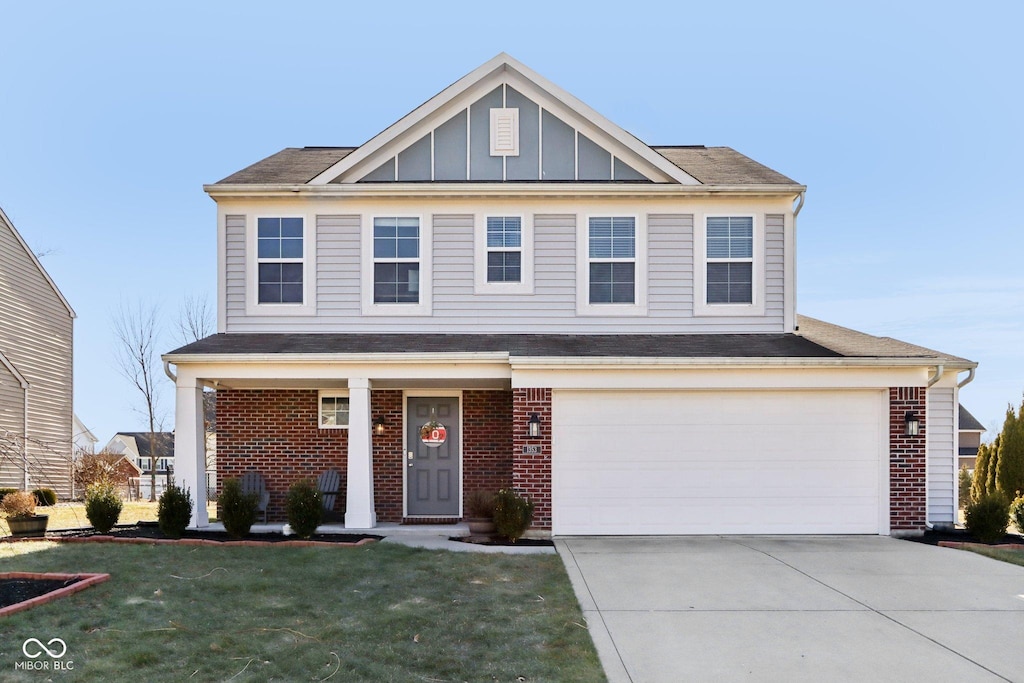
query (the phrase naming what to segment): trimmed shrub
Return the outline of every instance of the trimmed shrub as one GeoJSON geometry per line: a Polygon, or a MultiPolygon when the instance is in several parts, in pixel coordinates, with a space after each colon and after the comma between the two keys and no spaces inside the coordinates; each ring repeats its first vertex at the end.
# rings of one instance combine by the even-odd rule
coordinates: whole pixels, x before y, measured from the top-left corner
{"type": "Polygon", "coordinates": [[[1009,521],[1009,502],[999,493],[988,493],[968,505],[965,510],[965,524],[968,530],[980,540],[985,543],[995,543],[1004,537],[1009,521]]]}
{"type": "Polygon", "coordinates": [[[106,480],[102,480],[93,484],[87,489],[85,497],[85,510],[90,523],[99,533],[107,533],[117,522],[122,509],[122,503],[115,484],[106,480]]]}
{"type": "Polygon", "coordinates": [[[309,481],[304,480],[294,483],[288,490],[286,503],[288,524],[299,538],[308,538],[314,534],[323,517],[322,496],[318,489],[309,481]]]}
{"type": "Polygon", "coordinates": [[[258,504],[258,496],[254,493],[246,494],[242,492],[239,480],[235,479],[229,479],[223,482],[218,500],[219,517],[224,526],[227,533],[234,538],[242,538],[247,535],[256,520],[258,504]]]}
{"type": "Polygon", "coordinates": [[[1024,534],[1024,496],[1017,491],[1018,495],[1012,502],[1010,506],[1010,515],[1014,524],[1020,533],[1024,534]]]}
{"type": "Polygon", "coordinates": [[[34,516],[37,504],[36,497],[31,493],[14,489],[5,495],[0,503],[0,513],[7,518],[22,518],[34,516]]]}
{"type": "Polygon", "coordinates": [[[32,491],[33,495],[35,495],[38,506],[52,506],[57,504],[57,494],[52,488],[38,488],[32,491]]]}
{"type": "Polygon", "coordinates": [[[160,497],[158,504],[158,522],[161,532],[170,538],[181,538],[190,521],[193,508],[193,502],[189,490],[180,488],[172,482],[160,497]]]}
{"type": "Polygon", "coordinates": [[[958,479],[958,484],[959,506],[961,509],[966,507],[972,500],[972,491],[973,479],[970,472],[964,464],[959,470],[958,479]]]}
{"type": "Polygon", "coordinates": [[[522,536],[529,527],[532,522],[535,505],[533,501],[521,496],[511,489],[501,489],[495,498],[494,519],[496,530],[502,536],[513,542],[522,536]]]}

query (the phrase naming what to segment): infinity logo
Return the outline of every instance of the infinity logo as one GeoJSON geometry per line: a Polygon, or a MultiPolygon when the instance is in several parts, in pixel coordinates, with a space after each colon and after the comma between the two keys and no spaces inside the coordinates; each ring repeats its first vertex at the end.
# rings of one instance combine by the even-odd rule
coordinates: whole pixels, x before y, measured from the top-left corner
{"type": "Polygon", "coordinates": [[[53,638],[45,645],[39,640],[35,638],[29,638],[23,644],[23,652],[25,656],[31,659],[35,659],[41,656],[44,652],[54,659],[62,658],[67,653],[67,645],[61,638],[53,638]],[[35,653],[31,655],[29,647],[32,643],[37,647],[33,649],[35,653]],[[57,643],[59,645],[52,650],[46,646],[52,646],[57,643]]]}

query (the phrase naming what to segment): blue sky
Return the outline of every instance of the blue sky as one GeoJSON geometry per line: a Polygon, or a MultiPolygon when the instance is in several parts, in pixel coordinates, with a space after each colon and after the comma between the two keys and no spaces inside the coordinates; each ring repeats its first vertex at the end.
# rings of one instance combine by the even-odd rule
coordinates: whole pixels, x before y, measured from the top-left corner
{"type": "MultiPolygon", "coordinates": [[[[1008,403],[1019,404],[1024,388],[1024,221],[1021,217],[1024,146],[1021,126],[1024,2],[874,2],[557,3],[523,1],[498,5],[475,2],[402,3],[4,3],[0,11],[0,203],[78,313],[75,329],[75,411],[104,443],[117,431],[143,429],[138,399],[115,369],[111,318],[119,301],[159,304],[166,324],[165,351],[178,345],[171,330],[185,296],[215,296],[215,206],[201,188],[287,146],[360,144],[494,55],[506,51],[649,144],[728,145],[808,186],[807,203],[799,219],[799,311],[878,335],[895,337],[981,362],[977,379],[962,392],[962,401],[987,427],[1000,427],[1008,403]]],[[[168,428],[173,424],[173,390],[167,381],[162,406],[168,428]]]]}

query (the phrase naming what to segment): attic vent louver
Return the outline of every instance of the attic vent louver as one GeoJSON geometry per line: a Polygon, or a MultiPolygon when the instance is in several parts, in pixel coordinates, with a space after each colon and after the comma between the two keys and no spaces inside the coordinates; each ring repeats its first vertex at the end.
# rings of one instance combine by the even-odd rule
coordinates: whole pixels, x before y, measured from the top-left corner
{"type": "Polygon", "coordinates": [[[491,108],[490,113],[490,156],[519,156],[519,108],[491,108]]]}

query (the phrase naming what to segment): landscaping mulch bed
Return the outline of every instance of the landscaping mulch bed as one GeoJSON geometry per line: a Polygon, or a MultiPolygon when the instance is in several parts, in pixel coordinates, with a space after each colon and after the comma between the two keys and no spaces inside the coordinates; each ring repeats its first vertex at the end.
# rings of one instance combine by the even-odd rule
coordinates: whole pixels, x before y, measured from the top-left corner
{"type": "MultiPolygon", "coordinates": [[[[382,536],[363,534],[316,534],[308,539],[300,539],[294,535],[286,536],[281,533],[252,533],[243,539],[232,538],[226,532],[186,530],[179,542],[197,542],[254,545],[286,543],[293,545],[326,544],[349,545],[380,540],[382,536]]],[[[47,531],[46,540],[65,541],[92,540],[143,542],[174,542],[161,532],[156,522],[140,522],[132,525],[118,525],[105,534],[101,534],[92,528],[72,529],[47,531]]]]}
{"type": "MultiPolygon", "coordinates": [[[[940,545],[940,543],[973,543],[982,544],[980,540],[965,529],[945,530],[926,530],[922,536],[904,538],[907,540],[932,545],[940,545]]],[[[1024,543],[1021,535],[1008,533],[994,545],[1011,545],[1024,543]]]]}
{"type": "Polygon", "coordinates": [[[491,536],[464,536],[460,537],[449,537],[450,542],[451,541],[490,546],[506,546],[510,547],[519,546],[542,547],[554,547],[554,542],[549,539],[521,538],[514,542],[501,537],[491,536]]]}
{"type": "Polygon", "coordinates": [[[84,573],[78,574],[19,572],[0,573],[0,617],[28,609],[72,594],[109,579],[109,574],[84,573]]]}
{"type": "Polygon", "coordinates": [[[0,608],[6,607],[38,597],[76,583],[83,579],[79,576],[74,576],[67,579],[42,579],[16,578],[0,579],[0,608]]]}

